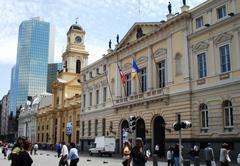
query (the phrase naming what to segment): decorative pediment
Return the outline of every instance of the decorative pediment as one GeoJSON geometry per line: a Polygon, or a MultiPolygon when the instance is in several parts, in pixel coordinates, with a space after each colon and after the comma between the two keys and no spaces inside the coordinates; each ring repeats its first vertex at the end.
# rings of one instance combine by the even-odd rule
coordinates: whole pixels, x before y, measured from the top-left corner
{"type": "Polygon", "coordinates": [[[136,61],[137,64],[141,64],[145,62],[147,62],[148,58],[147,56],[143,56],[139,58],[136,60],[136,61]]]}
{"type": "Polygon", "coordinates": [[[202,41],[194,45],[193,46],[193,52],[198,52],[199,51],[208,49],[209,45],[207,42],[204,42],[202,41]]]}
{"type": "Polygon", "coordinates": [[[167,49],[165,48],[160,48],[156,50],[153,55],[155,56],[153,57],[158,57],[162,55],[166,55],[167,53],[167,49]]]}
{"type": "Polygon", "coordinates": [[[228,33],[224,33],[222,34],[221,34],[215,37],[214,40],[214,44],[218,44],[223,42],[231,40],[233,36],[233,34],[228,33]]]}
{"type": "Polygon", "coordinates": [[[117,49],[119,49],[132,43],[154,31],[162,24],[159,22],[138,22],[140,23],[135,23],[129,30],[118,45],[117,44],[117,49]]]}

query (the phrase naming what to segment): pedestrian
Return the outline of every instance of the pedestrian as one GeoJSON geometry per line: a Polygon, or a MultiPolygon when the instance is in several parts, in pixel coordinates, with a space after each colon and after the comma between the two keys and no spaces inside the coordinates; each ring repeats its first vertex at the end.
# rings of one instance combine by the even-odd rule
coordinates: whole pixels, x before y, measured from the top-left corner
{"type": "Polygon", "coordinates": [[[173,166],[174,165],[173,162],[173,148],[170,146],[168,149],[167,154],[167,158],[168,166],[173,166]]]}
{"type": "Polygon", "coordinates": [[[125,140],[122,152],[122,156],[123,160],[122,162],[123,166],[130,166],[131,160],[131,146],[130,142],[126,141],[125,140]]]}
{"type": "Polygon", "coordinates": [[[228,144],[227,143],[223,143],[222,146],[222,148],[220,150],[220,160],[221,166],[229,166],[229,164],[231,161],[231,160],[228,153],[229,153],[228,148],[228,144]]]}
{"type": "Polygon", "coordinates": [[[204,149],[204,159],[206,162],[206,166],[212,166],[213,164],[211,163],[215,162],[213,149],[211,147],[211,143],[208,143],[207,147],[204,149]]]}
{"type": "Polygon", "coordinates": [[[61,154],[61,150],[62,146],[60,142],[56,145],[56,147],[58,158],[59,158],[61,154]]]}
{"type": "Polygon", "coordinates": [[[38,145],[36,142],[33,147],[34,151],[34,155],[37,155],[38,145]]]}
{"type": "Polygon", "coordinates": [[[31,149],[32,145],[30,141],[26,139],[25,141],[24,139],[23,146],[23,152],[22,150],[19,154],[18,164],[17,162],[18,166],[31,166],[33,162],[32,158],[30,157],[29,152],[31,149]]]}
{"type": "Polygon", "coordinates": [[[61,157],[59,162],[59,166],[66,166],[64,165],[68,166],[68,150],[67,145],[66,147],[64,140],[62,143],[61,153],[61,157]]]}
{"type": "Polygon", "coordinates": [[[2,152],[4,156],[4,159],[6,159],[7,155],[8,147],[7,143],[5,143],[2,148],[2,152]]]}
{"type": "Polygon", "coordinates": [[[176,144],[173,151],[173,155],[175,166],[179,166],[179,146],[180,145],[176,144]]]}
{"type": "Polygon", "coordinates": [[[70,149],[71,147],[68,158],[70,159],[70,166],[77,166],[77,164],[79,161],[78,151],[76,147],[75,143],[70,143],[70,149]]]}
{"type": "Polygon", "coordinates": [[[25,140],[26,139],[22,137],[18,137],[18,138],[12,149],[11,153],[8,155],[8,160],[9,160],[13,161],[11,162],[11,166],[16,166],[18,165],[19,155],[20,152],[23,151],[23,143],[25,140]]]}
{"type": "Polygon", "coordinates": [[[132,148],[134,149],[131,150],[131,157],[133,162],[133,166],[145,166],[145,164],[147,161],[148,157],[146,155],[145,150],[143,146],[143,143],[142,138],[138,137],[137,139],[136,137],[136,146],[132,148]]]}

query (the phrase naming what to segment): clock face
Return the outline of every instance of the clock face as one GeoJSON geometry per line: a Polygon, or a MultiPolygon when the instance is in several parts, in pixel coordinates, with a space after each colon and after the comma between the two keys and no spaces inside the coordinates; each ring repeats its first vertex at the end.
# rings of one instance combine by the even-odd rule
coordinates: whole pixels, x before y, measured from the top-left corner
{"type": "Polygon", "coordinates": [[[76,43],[80,43],[82,39],[81,38],[80,36],[76,36],[75,41],[76,43]]]}

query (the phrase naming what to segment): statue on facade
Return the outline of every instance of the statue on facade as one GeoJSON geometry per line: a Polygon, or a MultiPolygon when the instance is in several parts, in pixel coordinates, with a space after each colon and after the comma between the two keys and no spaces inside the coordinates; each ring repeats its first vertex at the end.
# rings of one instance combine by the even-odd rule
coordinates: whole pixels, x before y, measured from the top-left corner
{"type": "Polygon", "coordinates": [[[112,43],[110,39],[109,44],[109,49],[111,49],[111,43],[112,43]]]}
{"type": "Polygon", "coordinates": [[[183,4],[185,7],[186,4],[186,0],[183,0],[183,4]]]}
{"type": "Polygon", "coordinates": [[[119,43],[119,34],[117,34],[116,39],[118,45],[119,43]]]}
{"type": "Polygon", "coordinates": [[[170,1],[168,7],[169,14],[173,13],[172,12],[172,7],[170,1]]]}

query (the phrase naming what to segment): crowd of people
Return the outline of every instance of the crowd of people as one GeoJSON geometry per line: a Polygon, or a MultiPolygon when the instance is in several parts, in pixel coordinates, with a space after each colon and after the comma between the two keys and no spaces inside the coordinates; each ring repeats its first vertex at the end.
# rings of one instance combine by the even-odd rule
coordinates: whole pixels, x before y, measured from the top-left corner
{"type": "MultiPolygon", "coordinates": [[[[29,153],[32,155],[33,151],[35,156],[36,154],[37,156],[38,144],[36,143],[33,145],[28,139],[23,137],[19,137],[16,142],[12,148],[10,153],[8,155],[8,144],[3,142],[1,151],[5,159],[11,160],[11,166],[32,166],[33,161],[29,153]]],[[[136,144],[133,148],[130,141],[125,141],[123,145],[122,154],[122,166],[130,166],[132,162],[132,166],[145,166],[145,164],[150,157],[150,153],[148,149],[144,146],[142,138],[138,137],[140,138],[136,138],[136,144]]],[[[78,149],[76,147],[75,143],[70,143],[69,148],[64,142],[56,144],[56,150],[58,155],[59,161],[58,166],[69,166],[68,161],[70,159],[70,166],[76,166],[79,161],[78,149]]],[[[179,166],[180,159],[179,150],[180,146],[177,144],[174,146],[170,146],[167,151],[166,157],[168,166],[179,166]]],[[[216,166],[216,160],[214,155],[214,151],[211,143],[208,143],[206,147],[203,151],[203,157],[202,161],[206,161],[206,166],[216,166]]],[[[229,154],[229,148],[227,143],[223,143],[219,155],[219,161],[221,166],[229,166],[231,160],[229,154]]],[[[191,160],[199,159],[199,154],[200,150],[198,146],[194,145],[189,152],[189,159],[191,160]]],[[[240,152],[237,161],[240,165],[240,152]]],[[[159,147],[154,150],[160,150],[159,147]]]]}

